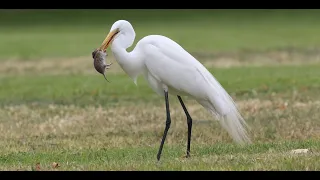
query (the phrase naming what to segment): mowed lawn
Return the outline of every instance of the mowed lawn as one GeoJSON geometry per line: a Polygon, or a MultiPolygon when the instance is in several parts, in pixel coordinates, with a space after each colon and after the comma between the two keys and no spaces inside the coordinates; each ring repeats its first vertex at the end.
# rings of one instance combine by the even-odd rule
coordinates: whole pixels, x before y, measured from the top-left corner
{"type": "MultiPolygon", "coordinates": [[[[245,10],[59,10],[0,10],[0,84],[0,170],[320,170],[320,63],[319,59],[320,51],[320,26],[315,22],[320,16],[320,11],[314,10],[245,10]],[[113,22],[119,19],[126,19],[131,22],[137,34],[136,41],[149,34],[161,34],[172,38],[199,59],[218,80],[236,101],[241,113],[250,127],[249,133],[253,143],[246,146],[238,146],[205,109],[190,98],[184,97],[186,105],[194,121],[192,135],[190,160],[185,158],[187,135],[186,117],[176,97],[170,95],[170,103],[172,122],[163,151],[161,161],[157,162],[156,157],[165,125],[165,113],[164,98],[155,94],[141,76],[138,80],[138,86],[115,64],[107,75],[109,83],[93,69],[91,51],[99,46],[107,34],[113,22]],[[307,153],[295,154],[290,151],[297,149],[309,149],[307,153]]],[[[112,54],[108,49],[109,60],[114,61],[112,54]]]]}

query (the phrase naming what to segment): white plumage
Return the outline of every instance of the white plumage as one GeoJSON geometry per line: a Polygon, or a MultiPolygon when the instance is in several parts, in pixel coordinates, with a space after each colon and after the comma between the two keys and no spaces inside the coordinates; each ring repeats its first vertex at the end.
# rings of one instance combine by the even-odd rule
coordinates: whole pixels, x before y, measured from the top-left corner
{"type": "Polygon", "coordinates": [[[136,82],[137,77],[142,73],[152,89],[160,95],[165,95],[165,92],[175,95],[192,97],[212,114],[222,125],[236,142],[241,143],[251,142],[247,135],[246,128],[246,124],[239,112],[233,100],[225,90],[209,71],[196,59],[178,44],[172,40],[164,36],[158,35],[150,35],[143,38],[137,43],[135,48],[131,52],[127,52],[127,48],[133,44],[135,37],[135,33],[131,24],[127,21],[123,20],[119,20],[112,25],[110,32],[100,48],[105,50],[111,43],[111,49],[117,61],[124,71],[136,82]]]}

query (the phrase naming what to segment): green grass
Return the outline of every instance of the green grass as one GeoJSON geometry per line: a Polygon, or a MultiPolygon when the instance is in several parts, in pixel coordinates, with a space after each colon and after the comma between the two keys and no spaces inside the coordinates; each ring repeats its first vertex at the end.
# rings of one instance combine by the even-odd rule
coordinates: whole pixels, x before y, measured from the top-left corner
{"type": "Polygon", "coordinates": [[[320,88],[319,39],[320,26],[317,22],[320,16],[320,10],[0,10],[0,140],[0,170],[38,170],[35,165],[40,162],[40,170],[319,170],[320,132],[319,92],[320,88]],[[156,156],[164,128],[166,119],[164,99],[153,92],[141,76],[138,80],[138,86],[116,65],[106,74],[111,83],[107,83],[101,75],[95,72],[92,66],[91,51],[102,43],[114,20],[126,19],[133,23],[138,39],[150,34],[160,34],[168,36],[179,43],[199,59],[234,98],[242,115],[252,129],[248,132],[254,144],[241,147],[236,145],[217,121],[198,104],[189,98],[183,98],[193,120],[193,124],[190,159],[182,158],[186,150],[187,130],[186,117],[176,97],[170,96],[170,107],[172,122],[164,147],[161,162],[156,162],[156,156]],[[310,149],[308,154],[290,154],[292,149],[310,149]],[[53,161],[59,163],[60,167],[52,168],[53,161]],[[230,64],[230,68],[221,68],[230,64]]]}
{"type": "Polygon", "coordinates": [[[320,25],[316,23],[320,15],[320,11],[314,10],[288,10],[284,12],[279,11],[221,10],[183,10],[179,11],[161,10],[57,10],[52,10],[48,12],[34,11],[11,12],[2,10],[0,13],[0,22],[2,26],[0,32],[0,59],[15,58],[25,60],[32,60],[51,57],[61,57],[90,56],[91,51],[100,45],[111,27],[112,23],[119,19],[126,19],[132,22],[137,35],[136,41],[147,35],[154,34],[166,35],[179,43],[188,50],[192,52],[222,52],[237,51],[244,49],[264,50],[282,48],[287,47],[308,48],[318,47],[320,40],[318,34],[320,30],[320,25]]]}
{"type": "Polygon", "coordinates": [[[58,162],[60,166],[58,170],[137,170],[141,169],[148,170],[191,170],[260,170],[264,169],[277,170],[295,170],[299,169],[306,170],[319,170],[319,152],[315,152],[311,155],[298,155],[290,154],[290,149],[305,147],[320,148],[319,142],[315,141],[308,141],[304,142],[289,142],[260,144],[244,147],[239,147],[232,145],[222,144],[218,144],[211,146],[205,146],[195,147],[193,150],[197,152],[195,156],[188,160],[181,157],[184,154],[183,147],[171,147],[164,150],[163,158],[161,162],[156,162],[155,155],[157,148],[134,148],[112,149],[85,149],[80,151],[65,149],[46,150],[41,153],[31,152],[22,152],[7,154],[0,158],[0,167],[9,165],[20,170],[33,170],[36,163],[40,163],[41,170],[55,170],[52,166],[52,162],[58,162]]]}
{"type": "MultiPolygon", "coordinates": [[[[1,86],[0,91],[0,101],[2,105],[7,104],[17,104],[27,102],[31,103],[34,102],[62,104],[70,104],[85,105],[96,104],[110,105],[115,103],[142,102],[162,101],[162,98],[157,95],[152,91],[143,77],[139,78],[137,87],[128,76],[123,73],[121,74],[113,74],[107,75],[111,83],[107,83],[101,75],[40,75],[38,78],[33,75],[27,75],[19,77],[14,76],[2,76],[0,79],[1,86]]],[[[229,93],[234,95],[238,98],[247,99],[245,98],[263,97],[268,98],[273,93],[278,93],[291,97],[294,92],[301,93],[306,96],[303,91],[307,87],[310,98],[314,98],[316,92],[320,90],[320,75],[319,66],[301,66],[259,67],[247,67],[223,69],[212,69],[210,70],[226,89],[229,93]]],[[[301,99],[308,100],[304,95],[301,99]]]]}

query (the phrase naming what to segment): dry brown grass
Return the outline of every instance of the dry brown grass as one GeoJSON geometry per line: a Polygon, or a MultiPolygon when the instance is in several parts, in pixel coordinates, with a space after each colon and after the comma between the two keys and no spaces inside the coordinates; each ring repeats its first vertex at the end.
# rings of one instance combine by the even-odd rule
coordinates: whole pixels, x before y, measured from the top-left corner
{"type": "MultiPolygon", "coordinates": [[[[88,106],[83,108],[75,106],[52,105],[46,106],[34,106],[28,105],[6,106],[0,110],[0,132],[1,130],[0,138],[5,141],[1,142],[2,151],[10,151],[25,150],[36,147],[48,148],[48,144],[59,144],[71,148],[100,147],[149,146],[159,145],[158,144],[162,135],[165,123],[165,110],[163,106],[148,104],[142,104],[138,105],[121,105],[109,108],[88,106]]],[[[288,140],[303,140],[320,137],[320,102],[286,102],[282,100],[268,100],[250,99],[252,100],[239,101],[238,104],[243,115],[251,127],[251,136],[254,142],[266,142],[288,140]]],[[[187,101],[187,107],[194,120],[192,140],[197,145],[214,144],[218,142],[231,142],[230,137],[212,117],[199,105],[192,101],[187,101]]],[[[187,127],[185,116],[179,104],[174,100],[171,105],[172,124],[166,143],[171,144],[184,144],[186,140],[187,127]]]]}

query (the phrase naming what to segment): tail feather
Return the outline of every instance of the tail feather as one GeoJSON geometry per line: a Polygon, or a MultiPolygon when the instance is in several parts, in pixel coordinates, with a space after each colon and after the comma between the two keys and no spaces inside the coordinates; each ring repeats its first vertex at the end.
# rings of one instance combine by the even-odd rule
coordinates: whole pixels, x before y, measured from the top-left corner
{"type": "Polygon", "coordinates": [[[223,115],[221,113],[217,112],[217,110],[215,107],[210,101],[198,100],[199,104],[200,104],[214,116],[219,122],[221,126],[225,129],[235,142],[236,142],[240,144],[251,143],[251,141],[249,137],[248,136],[246,128],[248,128],[248,126],[242,117],[239,113],[240,112],[234,112],[230,111],[230,112],[223,115]]]}
{"type": "Polygon", "coordinates": [[[208,98],[208,100],[198,100],[198,102],[210,112],[214,116],[218,119],[221,125],[230,135],[234,140],[236,142],[240,144],[251,143],[251,141],[248,135],[247,130],[248,126],[239,112],[234,101],[226,91],[217,80],[213,77],[211,73],[207,71],[201,71],[202,74],[209,86],[208,98]]]}
{"type": "Polygon", "coordinates": [[[228,132],[237,143],[242,144],[247,143],[251,143],[250,139],[248,136],[246,129],[248,127],[244,120],[239,113],[234,112],[230,112],[230,113],[220,116],[219,121],[223,128],[227,130],[228,132]]]}

